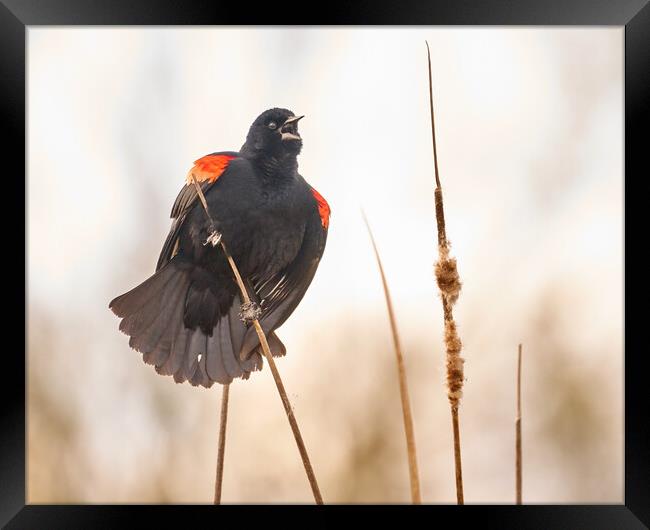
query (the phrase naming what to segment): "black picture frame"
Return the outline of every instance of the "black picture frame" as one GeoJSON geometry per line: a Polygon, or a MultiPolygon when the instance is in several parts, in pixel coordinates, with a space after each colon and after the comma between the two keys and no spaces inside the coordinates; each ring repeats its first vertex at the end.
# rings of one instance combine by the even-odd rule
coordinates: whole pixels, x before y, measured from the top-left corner
{"type": "MultiPolygon", "coordinates": [[[[458,526],[478,516],[484,525],[519,528],[643,528],[650,524],[650,429],[642,403],[648,387],[642,326],[633,321],[644,316],[642,311],[632,311],[633,299],[646,300],[647,283],[641,275],[645,262],[631,256],[645,239],[634,235],[645,228],[641,208],[634,207],[635,200],[642,200],[648,189],[641,167],[648,149],[643,128],[648,128],[650,79],[650,7],[647,0],[486,0],[379,2],[366,0],[340,6],[281,3],[252,4],[250,9],[226,2],[158,0],[0,0],[0,100],[4,177],[4,263],[23,270],[26,285],[23,291],[10,269],[5,273],[5,316],[23,317],[24,341],[6,318],[4,335],[17,337],[27,356],[26,329],[27,265],[26,244],[17,227],[21,218],[20,197],[24,200],[23,220],[28,223],[26,195],[26,154],[25,94],[26,82],[26,27],[41,25],[290,25],[546,25],[563,26],[586,25],[625,26],[625,462],[625,502],[619,505],[447,506],[290,506],[296,515],[282,524],[298,521],[313,524],[313,510],[318,510],[317,525],[353,513],[386,516],[426,516],[431,524],[452,517],[458,526]]],[[[203,520],[221,524],[225,515],[241,518],[244,509],[248,522],[253,514],[268,519],[284,507],[276,506],[243,507],[223,506],[217,517],[214,506],[69,506],[25,505],[25,439],[25,358],[6,341],[2,357],[3,395],[0,405],[0,523],[9,528],[111,528],[157,521],[189,525],[203,520]]]]}

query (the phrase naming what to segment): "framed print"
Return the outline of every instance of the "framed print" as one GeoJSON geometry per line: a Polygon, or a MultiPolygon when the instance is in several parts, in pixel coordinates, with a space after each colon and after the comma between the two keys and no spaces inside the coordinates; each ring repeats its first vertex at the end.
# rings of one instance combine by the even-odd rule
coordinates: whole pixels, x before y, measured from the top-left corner
{"type": "Polygon", "coordinates": [[[356,512],[406,517],[419,508],[466,521],[475,513],[499,527],[643,528],[648,523],[648,437],[643,406],[644,357],[632,301],[646,293],[636,258],[644,224],[634,200],[644,196],[641,163],[648,106],[650,9],[644,0],[552,2],[362,3],[339,8],[323,5],[320,21],[262,6],[247,15],[215,3],[30,1],[1,0],[3,130],[7,171],[6,250],[24,246],[24,290],[8,275],[6,291],[24,303],[24,357],[7,341],[2,430],[0,520],[10,528],[117,526],[155,519],[187,521],[195,510],[201,519],[299,509],[306,520],[356,512]],[[13,244],[22,213],[26,238],[13,244]]]}

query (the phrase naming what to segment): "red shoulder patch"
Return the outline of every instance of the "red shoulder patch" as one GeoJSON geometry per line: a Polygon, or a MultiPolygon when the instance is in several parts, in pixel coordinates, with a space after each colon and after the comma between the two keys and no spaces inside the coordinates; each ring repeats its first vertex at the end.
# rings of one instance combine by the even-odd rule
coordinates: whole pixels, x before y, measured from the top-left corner
{"type": "Polygon", "coordinates": [[[320,216],[323,228],[327,229],[329,224],[329,219],[331,211],[329,206],[326,200],[313,188],[310,189],[312,193],[317,202],[319,214],[320,216]]]}
{"type": "Polygon", "coordinates": [[[191,175],[193,174],[199,183],[205,181],[212,183],[218,179],[225,170],[231,160],[235,159],[237,157],[230,155],[207,155],[195,161],[194,165],[187,175],[186,180],[188,185],[192,183],[191,175]]]}

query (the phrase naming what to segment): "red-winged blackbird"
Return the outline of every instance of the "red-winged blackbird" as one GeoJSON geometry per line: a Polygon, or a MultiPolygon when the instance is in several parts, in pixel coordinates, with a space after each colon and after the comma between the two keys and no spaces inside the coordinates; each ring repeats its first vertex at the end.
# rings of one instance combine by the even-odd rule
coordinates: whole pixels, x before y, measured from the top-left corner
{"type": "Polygon", "coordinates": [[[240,318],[241,297],[231,269],[220,245],[206,244],[215,227],[238,267],[259,314],[259,321],[267,336],[273,356],[282,356],[287,352],[274,330],[283,324],[300,302],[312,280],[325,247],[330,211],[327,201],[298,174],[297,156],[303,146],[297,127],[300,118],[287,109],[273,108],[262,113],[251,125],[245,142],[239,152],[218,152],[197,159],[172,208],[173,224],[160,254],[155,274],[134,289],[114,299],[109,306],[121,319],[120,330],[130,336],[129,345],[143,354],[144,362],[154,365],[158,374],[173,375],[175,381],[210,387],[215,381],[227,385],[234,377],[248,378],[250,372],[262,368],[262,350],[254,327],[240,318]],[[210,214],[216,224],[213,228],[197,194],[191,175],[195,176],[204,193],[210,214]]]}

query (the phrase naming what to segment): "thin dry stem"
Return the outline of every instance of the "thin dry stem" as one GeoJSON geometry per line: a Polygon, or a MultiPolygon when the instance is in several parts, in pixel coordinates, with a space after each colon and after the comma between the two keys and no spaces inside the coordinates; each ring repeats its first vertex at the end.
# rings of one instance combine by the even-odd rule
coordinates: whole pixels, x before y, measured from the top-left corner
{"type": "MultiPolygon", "coordinates": [[[[254,318],[253,323],[265,356],[270,368],[280,396],[304,465],[305,469],[315,500],[317,504],[323,504],[323,500],[318,485],[310,460],[289,400],[280,375],[273,358],[264,332],[258,320],[254,318]]],[[[221,245],[232,269],[243,297],[244,303],[250,303],[250,299],[238,269],[233,259],[226,249],[225,245],[222,240],[221,245]]]]}
{"type": "Polygon", "coordinates": [[[456,466],[455,467],[455,476],[457,496],[457,503],[460,505],[464,504],[464,498],[462,474],[462,469],[460,437],[459,419],[457,406],[452,406],[451,408],[453,435],[454,433],[454,454],[456,466]]]}
{"type": "Polygon", "coordinates": [[[222,388],[222,396],[220,420],[220,426],[218,444],[218,453],[216,473],[215,487],[214,504],[221,504],[221,497],[223,478],[224,459],[227,421],[230,384],[225,384],[222,388]]]}
{"type": "MultiPolygon", "coordinates": [[[[435,179],[437,188],[441,188],[439,177],[437,154],[437,149],[434,122],[434,112],[432,88],[432,73],[430,65],[431,63],[430,55],[430,51],[428,41],[425,41],[427,48],[427,54],[429,67],[428,74],[430,91],[429,89],[430,101],[430,113],[432,128],[432,143],[434,159],[435,179]]],[[[444,223],[442,232],[444,233],[444,223]]],[[[442,217],[444,220],[444,211],[442,217]]]]}
{"type": "Polygon", "coordinates": [[[522,345],[518,344],[518,351],[517,373],[516,392],[516,417],[515,421],[516,441],[516,504],[522,504],[522,445],[521,422],[522,417],[521,408],[521,377],[522,355],[522,345]]]}
{"type": "Polygon", "coordinates": [[[370,225],[362,209],[362,214],[370,237],[381,277],[389,318],[393,339],[397,363],[399,385],[406,441],[408,458],[412,504],[421,504],[420,484],[413,421],[412,417],[406,372],[401,345],[391,298],[385,274],[382,263],[370,225]]]}
{"type": "Polygon", "coordinates": [[[431,127],[436,188],[434,193],[436,218],[438,233],[438,244],[439,260],[435,268],[436,278],[441,294],[445,327],[445,333],[448,397],[451,409],[454,445],[457,503],[464,504],[460,437],[459,418],[458,410],[464,381],[463,359],[460,355],[462,344],[458,335],[452,309],[453,305],[457,301],[461,286],[456,266],[456,260],[449,257],[449,248],[446,230],[442,189],[439,175],[435,129],[431,61],[429,43],[425,41],[427,49],[431,127]]]}
{"type": "MultiPolygon", "coordinates": [[[[262,349],[270,368],[289,421],[314,497],[317,504],[323,504],[323,500],[318,485],[306,448],[280,375],[274,361],[264,332],[258,320],[254,319],[253,324],[257,333],[262,349]]],[[[251,304],[250,298],[237,266],[227,249],[225,244],[222,239],[220,244],[232,270],[241,293],[244,304],[251,304]]],[[[214,227],[214,223],[209,213],[206,200],[195,176],[192,174],[191,176],[198,195],[204,207],[207,216],[214,227]]]]}

